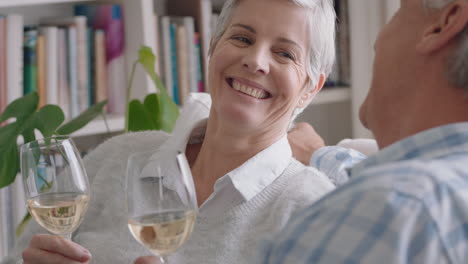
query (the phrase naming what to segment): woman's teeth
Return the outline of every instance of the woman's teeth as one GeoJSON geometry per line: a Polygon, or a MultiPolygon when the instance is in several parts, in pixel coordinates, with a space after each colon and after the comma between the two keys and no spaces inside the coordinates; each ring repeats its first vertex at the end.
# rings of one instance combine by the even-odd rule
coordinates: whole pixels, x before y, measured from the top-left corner
{"type": "Polygon", "coordinates": [[[234,89],[248,95],[258,99],[263,99],[267,97],[269,97],[268,96],[267,92],[244,85],[234,81],[232,85],[234,89]]]}

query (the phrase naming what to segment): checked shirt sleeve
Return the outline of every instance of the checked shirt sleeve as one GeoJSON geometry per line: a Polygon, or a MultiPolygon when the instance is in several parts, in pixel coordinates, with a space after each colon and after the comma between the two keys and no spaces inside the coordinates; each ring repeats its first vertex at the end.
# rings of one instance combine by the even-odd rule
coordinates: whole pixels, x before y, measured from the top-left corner
{"type": "Polygon", "coordinates": [[[310,160],[310,166],[315,167],[329,177],[332,182],[337,186],[341,185],[348,181],[348,174],[347,169],[367,158],[364,154],[352,149],[335,146],[330,146],[321,148],[315,152],[312,156],[310,160]]]}

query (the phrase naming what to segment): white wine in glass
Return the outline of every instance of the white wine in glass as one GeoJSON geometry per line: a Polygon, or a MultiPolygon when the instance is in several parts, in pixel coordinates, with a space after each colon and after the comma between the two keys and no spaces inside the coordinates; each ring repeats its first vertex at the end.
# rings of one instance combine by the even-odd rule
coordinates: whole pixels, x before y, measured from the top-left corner
{"type": "Polygon", "coordinates": [[[80,155],[71,139],[67,137],[54,137],[33,141],[21,146],[21,169],[28,209],[30,213],[37,223],[50,232],[63,237],[70,240],[72,232],[76,230],[82,222],[88,206],[90,195],[88,179],[80,155]]]}
{"type": "Polygon", "coordinates": [[[191,235],[196,220],[197,210],[197,204],[194,185],[188,164],[184,154],[166,150],[157,152],[137,153],[129,158],[127,170],[127,204],[129,217],[128,224],[131,233],[139,243],[146,247],[155,255],[160,257],[161,263],[167,263],[167,258],[184,244],[191,235]]]}

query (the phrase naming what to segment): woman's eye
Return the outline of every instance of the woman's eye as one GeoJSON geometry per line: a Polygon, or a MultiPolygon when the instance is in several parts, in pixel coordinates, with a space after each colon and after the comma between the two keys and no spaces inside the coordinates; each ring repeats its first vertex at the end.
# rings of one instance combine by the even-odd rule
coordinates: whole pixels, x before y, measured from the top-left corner
{"type": "Polygon", "coordinates": [[[235,36],[231,39],[233,39],[240,42],[248,44],[252,44],[251,40],[249,38],[240,36],[235,36]]]}
{"type": "Polygon", "coordinates": [[[295,59],[293,55],[291,53],[287,52],[279,52],[278,54],[283,57],[287,58],[294,61],[295,59]]]}

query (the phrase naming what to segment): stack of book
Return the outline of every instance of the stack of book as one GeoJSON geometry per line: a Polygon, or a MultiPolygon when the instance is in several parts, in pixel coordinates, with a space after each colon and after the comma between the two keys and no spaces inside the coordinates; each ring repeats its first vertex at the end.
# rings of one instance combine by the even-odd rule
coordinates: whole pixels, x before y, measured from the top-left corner
{"type": "Polygon", "coordinates": [[[0,114],[7,104],[23,95],[37,90],[40,99],[39,106],[47,104],[57,104],[63,109],[67,117],[74,117],[98,101],[109,99],[108,112],[120,114],[124,112],[125,106],[125,67],[123,54],[124,50],[124,32],[121,6],[117,5],[76,5],[75,16],[46,18],[41,19],[37,25],[24,25],[22,15],[11,14],[4,16],[0,16],[0,114]]]}
{"type": "Polygon", "coordinates": [[[159,19],[155,18],[158,25],[156,27],[159,32],[156,34],[159,38],[159,45],[157,45],[157,52],[160,58],[158,67],[160,70],[159,75],[163,77],[164,83],[169,94],[177,104],[182,105],[189,92],[204,92],[202,58],[199,33],[195,32],[195,25],[194,18],[187,16],[183,17],[169,16],[164,16],[159,19]]]}

